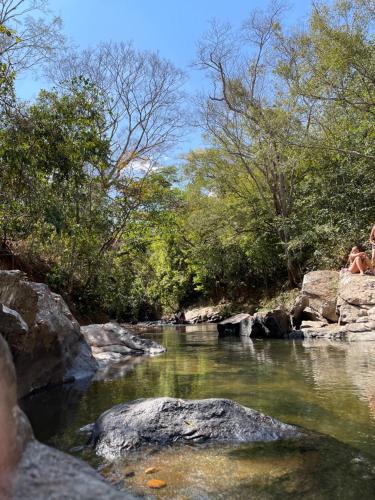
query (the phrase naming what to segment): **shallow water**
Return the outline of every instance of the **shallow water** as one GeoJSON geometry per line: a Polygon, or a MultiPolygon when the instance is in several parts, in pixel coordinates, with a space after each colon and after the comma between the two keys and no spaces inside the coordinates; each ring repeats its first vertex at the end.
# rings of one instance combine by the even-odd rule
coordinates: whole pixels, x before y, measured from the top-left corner
{"type": "Polygon", "coordinates": [[[97,381],[87,385],[59,388],[25,400],[23,406],[32,421],[36,435],[41,441],[81,456],[102,469],[109,479],[142,494],[150,494],[145,482],[155,477],[166,480],[168,486],[154,494],[168,498],[297,498],[303,495],[308,498],[375,498],[375,342],[352,343],[321,341],[306,341],[218,340],[215,325],[167,328],[162,331],[147,334],[168,348],[168,353],[152,358],[137,360],[125,367],[123,377],[109,381],[97,381]],[[95,420],[100,413],[118,403],[139,398],[167,396],[195,399],[214,397],[229,398],[289,423],[294,423],[337,439],[341,444],[329,439],[318,438],[312,443],[255,445],[236,447],[178,447],[168,448],[158,453],[144,452],[112,465],[103,463],[86,450],[80,451],[85,438],[76,430],[95,420]],[[153,475],[144,475],[146,467],[157,467],[153,475]]]}

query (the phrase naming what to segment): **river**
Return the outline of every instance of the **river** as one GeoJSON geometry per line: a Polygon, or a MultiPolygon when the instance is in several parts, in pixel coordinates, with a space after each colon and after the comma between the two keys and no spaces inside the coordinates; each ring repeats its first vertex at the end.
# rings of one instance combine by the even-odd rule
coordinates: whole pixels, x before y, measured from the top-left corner
{"type": "Polygon", "coordinates": [[[302,498],[375,498],[375,342],[348,343],[323,341],[241,340],[218,340],[215,324],[182,327],[167,327],[146,334],[167,347],[167,353],[153,358],[138,358],[123,367],[120,379],[115,372],[110,380],[95,381],[89,384],[60,387],[24,400],[22,406],[31,420],[37,437],[43,442],[81,457],[93,464],[118,486],[146,496],[151,492],[144,486],[150,477],[143,472],[150,466],[156,469],[155,476],[167,481],[167,487],[152,495],[165,498],[302,498]],[[228,398],[277,418],[329,436],[299,446],[283,443],[231,446],[176,446],[157,453],[153,450],[136,454],[116,464],[107,464],[98,459],[86,448],[82,448],[85,437],[76,430],[96,419],[100,413],[118,403],[140,398],[166,396],[194,399],[217,397],[228,398]]]}

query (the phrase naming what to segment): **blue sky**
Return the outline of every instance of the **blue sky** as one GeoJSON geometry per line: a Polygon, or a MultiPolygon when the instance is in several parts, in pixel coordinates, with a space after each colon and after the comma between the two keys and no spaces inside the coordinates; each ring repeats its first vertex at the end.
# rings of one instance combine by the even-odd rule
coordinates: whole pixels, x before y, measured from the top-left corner
{"type": "MultiPolygon", "coordinates": [[[[203,74],[189,67],[195,56],[197,41],[207,29],[209,21],[213,18],[239,26],[254,8],[265,8],[269,2],[258,0],[189,0],[184,2],[176,0],[49,0],[51,10],[63,19],[63,31],[70,41],[81,48],[94,46],[101,41],[133,41],[136,48],[157,51],[164,57],[169,59],[188,73],[187,90],[193,93],[201,89],[204,85],[203,74]]],[[[287,24],[294,25],[302,23],[310,9],[311,1],[297,0],[291,6],[285,17],[287,24]]],[[[24,76],[17,84],[17,89],[20,96],[29,99],[34,98],[40,88],[46,86],[46,82],[33,80],[31,76],[24,76]]],[[[199,144],[199,133],[194,133],[187,137],[182,149],[188,149],[199,144]]]]}

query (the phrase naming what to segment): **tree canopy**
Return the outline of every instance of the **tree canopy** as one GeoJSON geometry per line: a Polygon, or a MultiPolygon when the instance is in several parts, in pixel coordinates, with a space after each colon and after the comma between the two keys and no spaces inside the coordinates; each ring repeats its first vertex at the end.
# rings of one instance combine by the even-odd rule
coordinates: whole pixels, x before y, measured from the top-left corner
{"type": "Polygon", "coordinates": [[[1,1],[0,6],[0,102],[2,121],[0,129],[0,227],[3,246],[21,257],[26,269],[39,269],[41,278],[68,298],[84,316],[99,311],[118,319],[156,318],[201,301],[256,301],[283,288],[298,286],[304,272],[318,268],[338,268],[344,264],[349,248],[359,241],[367,242],[371,226],[375,222],[374,165],[375,54],[374,47],[374,6],[371,0],[312,2],[309,23],[294,30],[283,26],[284,5],[274,2],[265,12],[253,12],[238,30],[215,21],[199,42],[195,66],[207,80],[206,93],[195,97],[196,107],[191,111],[184,88],[185,74],[158,54],[137,50],[131,43],[104,43],[87,51],[58,52],[59,20],[49,14],[40,22],[25,19],[26,7],[45,8],[47,3],[1,1]],[[15,95],[13,79],[30,64],[45,64],[54,87],[40,92],[35,102],[25,103],[15,95]],[[187,152],[178,164],[166,167],[161,157],[175,145],[191,118],[202,132],[205,146],[187,152]],[[50,53],[56,53],[55,63],[48,62],[50,53]]]}

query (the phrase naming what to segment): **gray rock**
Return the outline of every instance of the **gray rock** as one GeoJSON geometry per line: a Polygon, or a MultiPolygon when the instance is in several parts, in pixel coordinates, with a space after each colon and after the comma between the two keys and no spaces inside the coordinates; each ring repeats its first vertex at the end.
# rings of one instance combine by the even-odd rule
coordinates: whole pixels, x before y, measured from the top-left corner
{"type": "Polygon", "coordinates": [[[250,314],[242,313],[233,316],[224,320],[217,324],[217,328],[219,333],[219,337],[232,336],[250,336],[253,322],[250,314]]]}
{"type": "Polygon", "coordinates": [[[97,454],[109,460],[114,460],[130,451],[147,445],[158,446],[163,446],[175,443],[210,442],[243,442],[270,441],[300,437],[303,435],[301,430],[294,426],[285,424],[277,420],[230,400],[222,399],[186,400],[164,397],[159,398],[143,399],[128,403],[118,405],[102,414],[96,421],[91,439],[92,444],[95,448],[97,454]]]}
{"type": "Polygon", "coordinates": [[[360,319],[367,318],[370,320],[375,320],[375,316],[373,310],[375,307],[375,277],[367,275],[363,276],[356,274],[352,274],[349,272],[342,272],[340,275],[337,304],[340,314],[339,324],[355,323],[360,319]]]}
{"type": "Polygon", "coordinates": [[[258,313],[254,314],[251,332],[251,337],[258,338],[288,338],[289,333],[292,331],[292,327],[290,315],[281,309],[275,309],[266,313],[258,313]]]}
{"type": "Polygon", "coordinates": [[[78,352],[73,361],[72,365],[66,373],[64,378],[68,379],[72,377],[76,380],[81,380],[87,378],[91,378],[96,372],[99,368],[99,364],[95,358],[94,358],[92,350],[83,337],[78,344],[78,352]]]}
{"type": "Polygon", "coordinates": [[[217,327],[219,333],[219,337],[232,336],[245,336],[257,338],[287,338],[289,333],[292,331],[292,326],[290,316],[286,312],[281,309],[276,309],[265,313],[256,313],[252,316],[248,314],[238,314],[218,323],[217,327]]]}
{"type": "MultiPolygon", "coordinates": [[[[94,374],[97,368],[95,360],[84,346],[85,342],[81,334],[79,325],[72,315],[66,304],[60,295],[51,292],[47,285],[38,283],[28,282],[21,271],[0,271],[0,302],[9,308],[17,312],[27,326],[28,331],[24,330],[7,333],[6,337],[13,355],[18,379],[18,395],[21,397],[36,389],[63,382],[68,372],[74,376],[74,366],[80,368],[76,375],[83,376],[83,366],[85,366],[87,376],[94,374]],[[80,359],[83,354],[84,360],[80,359]]],[[[17,316],[18,328],[21,323],[17,316]]]]}
{"type": "Polygon", "coordinates": [[[22,452],[23,442],[22,435],[19,439],[17,431],[18,421],[16,390],[16,375],[9,347],[0,334],[0,498],[5,499],[9,498],[9,494],[13,472],[18,462],[22,452]]]}
{"type": "Polygon", "coordinates": [[[111,362],[118,361],[122,355],[138,355],[142,354],[149,355],[153,355],[160,354],[166,351],[166,348],[150,339],[140,337],[126,330],[120,325],[114,322],[104,324],[94,324],[82,327],[81,330],[88,344],[92,346],[94,356],[102,363],[106,361],[111,362]]]}
{"type": "Polygon", "coordinates": [[[302,295],[309,300],[307,304],[305,300],[305,307],[309,307],[319,315],[328,320],[334,322],[338,321],[337,309],[336,311],[338,286],[339,280],[339,273],[336,271],[330,271],[323,270],[319,271],[314,271],[307,273],[304,277],[302,287],[302,295]]]}
{"type": "Polygon", "coordinates": [[[16,375],[8,344],[0,334],[0,485],[0,498],[18,500],[32,499],[39,500],[80,500],[98,498],[131,500],[132,496],[125,493],[120,493],[104,482],[102,477],[92,468],[80,460],[41,444],[34,439],[32,428],[27,418],[17,405],[16,388],[16,375]]]}
{"type": "Polygon", "coordinates": [[[350,342],[365,341],[375,341],[375,323],[372,322],[368,323],[352,323],[345,325],[341,325],[335,324],[325,325],[320,322],[308,322],[308,325],[302,325],[302,331],[305,339],[315,339],[338,340],[350,342]]]}
{"type": "Polygon", "coordinates": [[[308,297],[304,296],[305,295],[300,294],[296,299],[290,312],[292,318],[293,324],[294,327],[298,329],[300,327],[303,320],[303,312],[308,306],[309,302],[308,297]]]}
{"type": "Polygon", "coordinates": [[[22,340],[22,336],[27,334],[29,330],[28,326],[19,313],[9,308],[3,304],[0,304],[0,334],[9,342],[18,342],[16,337],[20,336],[22,340]]]}
{"type": "Polygon", "coordinates": [[[327,325],[328,323],[323,316],[316,311],[309,307],[307,307],[302,311],[302,316],[304,321],[320,321],[326,324],[327,325]]]}
{"type": "Polygon", "coordinates": [[[33,499],[38,500],[88,500],[97,499],[119,500],[134,499],[132,495],[118,491],[104,481],[102,477],[90,466],[78,459],[32,440],[27,445],[18,468],[14,487],[13,500],[33,499]]]}

